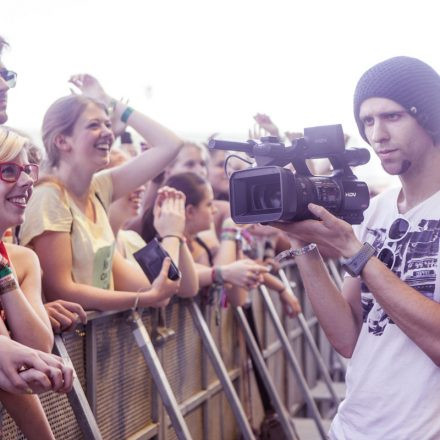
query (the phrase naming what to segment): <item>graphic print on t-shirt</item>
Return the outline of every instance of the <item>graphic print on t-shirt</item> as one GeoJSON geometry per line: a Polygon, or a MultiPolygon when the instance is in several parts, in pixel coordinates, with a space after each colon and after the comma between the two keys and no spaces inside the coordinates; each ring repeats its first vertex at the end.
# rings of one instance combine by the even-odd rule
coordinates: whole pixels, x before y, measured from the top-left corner
{"type": "MultiPolygon", "coordinates": [[[[421,220],[417,226],[412,228],[399,240],[393,240],[389,239],[387,230],[383,228],[379,229],[367,229],[367,239],[379,253],[384,248],[389,248],[394,257],[391,270],[402,280],[428,298],[433,301],[436,281],[436,275],[438,268],[440,220],[421,220]]],[[[368,331],[378,336],[382,335],[386,326],[394,323],[374,298],[366,285],[363,282],[361,287],[362,295],[363,322],[368,325],[368,331]]]]}

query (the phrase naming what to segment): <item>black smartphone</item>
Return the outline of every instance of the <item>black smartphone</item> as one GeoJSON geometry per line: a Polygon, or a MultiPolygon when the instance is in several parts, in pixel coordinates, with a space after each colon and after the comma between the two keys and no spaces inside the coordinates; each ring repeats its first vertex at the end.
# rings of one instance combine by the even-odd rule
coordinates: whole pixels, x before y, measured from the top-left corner
{"type": "MultiPolygon", "coordinates": [[[[161,271],[163,260],[170,256],[155,237],[144,247],[133,254],[134,257],[151,283],[155,280],[161,271]]],[[[180,279],[181,275],[180,271],[172,260],[171,263],[168,274],[168,278],[174,281],[180,279]]]]}

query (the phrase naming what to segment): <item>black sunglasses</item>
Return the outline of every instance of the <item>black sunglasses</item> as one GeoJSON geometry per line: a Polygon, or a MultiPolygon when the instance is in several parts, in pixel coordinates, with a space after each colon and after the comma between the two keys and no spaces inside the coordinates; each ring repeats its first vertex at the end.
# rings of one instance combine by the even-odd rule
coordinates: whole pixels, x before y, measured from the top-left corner
{"type": "MultiPolygon", "coordinates": [[[[406,219],[402,218],[397,218],[392,224],[388,232],[388,236],[386,241],[400,241],[406,236],[410,229],[409,223],[406,219]]],[[[377,257],[383,264],[385,264],[391,271],[395,263],[395,256],[393,251],[388,247],[382,248],[377,257]]]]}
{"type": "Polygon", "coordinates": [[[17,75],[15,72],[2,68],[4,69],[0,69],[0,76],[6,83],[9,88],[14,88],[16,84],[17,79],[17,75]]]}

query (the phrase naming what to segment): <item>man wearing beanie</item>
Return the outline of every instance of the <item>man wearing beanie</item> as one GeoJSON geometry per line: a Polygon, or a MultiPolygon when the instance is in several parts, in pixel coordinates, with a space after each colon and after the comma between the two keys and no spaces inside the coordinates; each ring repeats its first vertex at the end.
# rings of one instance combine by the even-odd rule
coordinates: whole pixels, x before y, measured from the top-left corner
{"type": "Polygon", "coordinates": [[[332,424],[329,436],[332,440],[367,440],[440,439],[440,275],[439,267],[440,213],[440,76],[428,65],[417,59],[406,57],[394,57],[373,66],[359,79],[354,96],[354,115],[361,135],[371,146],[379,158],[385,171],[400,178],[401,187],[388,190],[372,200],[362,224],[355,228],[334,216],[322,207],[311,204],[308,209],[322,221],[310,220],[277,226],[289,233],[294,248],[301,249],[296,259],[305,287],[321,325],[335,349],[350,360],[346,375],[347,393],[332,424]],[[319,247],[335,249],[342,256],[347,273],[341,293],[330,279],[318,251],[309,243],[317,243],[319,247]]]}

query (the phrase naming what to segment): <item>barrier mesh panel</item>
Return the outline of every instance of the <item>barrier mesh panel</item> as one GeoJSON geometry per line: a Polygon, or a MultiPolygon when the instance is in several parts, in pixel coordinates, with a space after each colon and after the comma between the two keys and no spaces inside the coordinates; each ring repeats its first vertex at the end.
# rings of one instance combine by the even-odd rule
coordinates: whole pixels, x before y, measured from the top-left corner
{"type": "MultiPolygon", "coordinates": [[[[56,438],[66,440],[79,440],[84,438],[77,424],[75,416],[71,408],[66,395],[57,394],[50,392],[39,396],[49,422],[56,438]]],[[[2,432],[3,436],[0,436],[3,440],[21,440],[25,438],[9,415],[5,410],[2,425],[2,432]]]]}
{"type": "Polygon", "coordinates": [[[152,422],[151,409],[152,380],[141,352],[136,344],[130,328],[126,321],[126,316],[121,314],[98,320],[94,323],[96,327],[97,360],[96,371],[96,415],[98,424],[104,439],[108,440],[113,439],[117,440],[125,438],[135,433],[152,422]]]}
{"type": "Polygon", "coordinates": [[[191,316],[187,308],[180,303],[174,303],[166,309],[166,326],[172,328],[175,332],[175,336],[169,339],[164,346],[161,351],[163,358],[163,366],[173,391],[178,402],[181,403],[202,389],[202,343],[191,316]]]}

